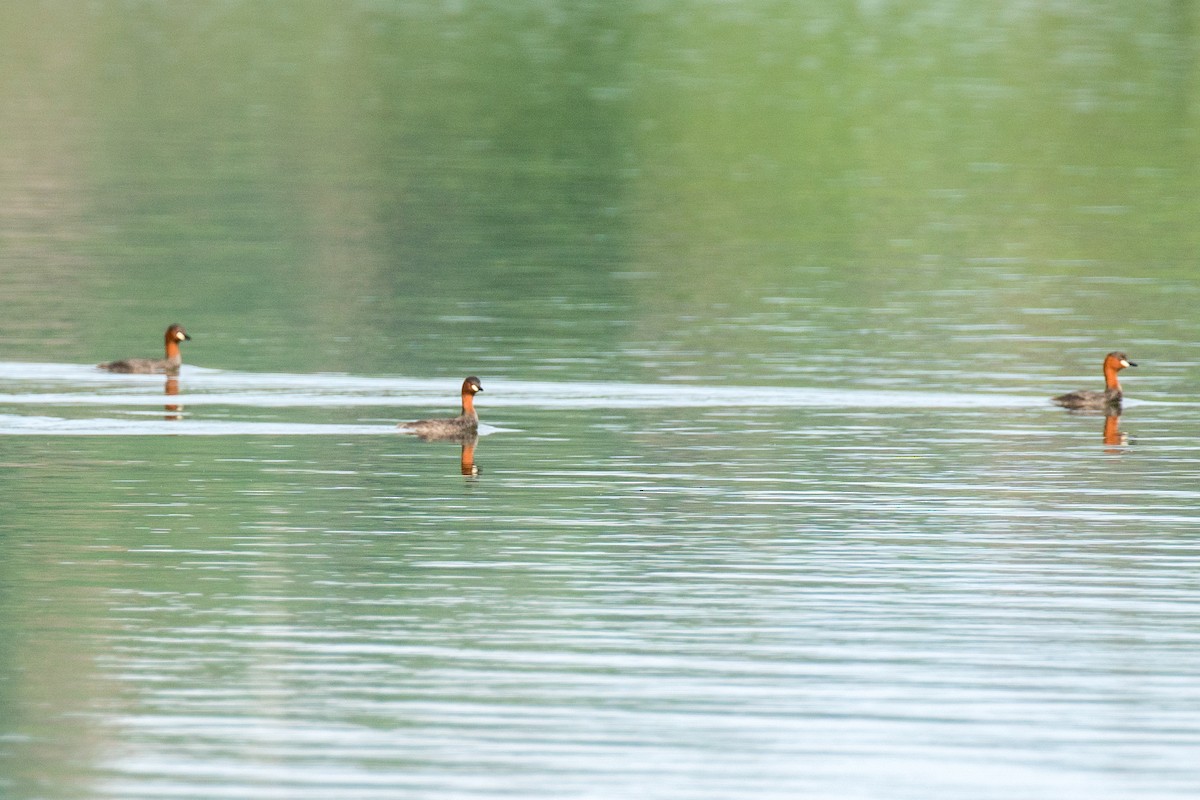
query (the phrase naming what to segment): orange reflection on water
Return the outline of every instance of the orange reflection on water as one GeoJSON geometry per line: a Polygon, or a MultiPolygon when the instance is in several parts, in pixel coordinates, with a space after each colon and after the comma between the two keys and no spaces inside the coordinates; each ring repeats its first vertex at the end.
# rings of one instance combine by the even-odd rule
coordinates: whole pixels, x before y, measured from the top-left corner
{"type": "MultiPolygon", "coordinates": [[[[164,408],[167,413],[163,418],[167,420],[181,420],[183,416],[183,405],[176,403],[167,403],[164,408]]],[[[170,396],[178,395],[179,389],[178,378],[169,375],[166,380],[164,394],[170,396]]]]}

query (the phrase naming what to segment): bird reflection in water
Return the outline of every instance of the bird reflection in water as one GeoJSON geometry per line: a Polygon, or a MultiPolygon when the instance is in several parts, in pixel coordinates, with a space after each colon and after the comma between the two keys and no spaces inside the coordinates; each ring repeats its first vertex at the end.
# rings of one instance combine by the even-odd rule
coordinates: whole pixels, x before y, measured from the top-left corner
{"type": "Polygon", "coordinates": [[[1120,413],[1116,413],[1106,414],[1103,430],[1103,443],[1106,445],[1124,445],[1129,443],[1128,435],[1119,429],[1120,413]]]}
{"type": "Polygon", "coordinates": [[[477,434],[461,439],[461,452],[460,463],[462,475],[474,477],[479,475],[481,471],[475,463],[474,458],[475,447],[478,440],[477,434]]]}
{"type": "Polygon", "coordinates": [[[461,447],[460,461],[461,475],[475,477],[481,474],[481,470],[475,462],[475,449],[479,438],[476,432],[447,435],[427,435],[415,434],[418,439],[427,442],[444,442],[459,443],[461,447]]]}
{"type": "MultiPolygon", "coordinates": [[[[1104,419],[1102,438],[1103,444],[1110,446],[1126,445],[1130,443],[1128,435],[1119,429],[1122,407],[1119,403],[1108,407],[1103,411],[1104,419]]],[[[1094,409],[1076,409],[1067,412],[1074,416],[1086,416],[1090,417],[1099,415],[1098,410],[1094,409]]],[[[1111,452],[1121,452],[1115,450],[1111,452]]]]}
{"type": "MultiPolygon", "coordinates": [[[[168,402],[165,406],[166,415],[164,417],[165,420],[181,420],[183,417],[183,405],[181,404],[168,402]]],[[[165,385],[165,395],[170,396],[174,396],[179,394],[179,389],[178,378],[173,376],[168,376],[165,385]]]]}

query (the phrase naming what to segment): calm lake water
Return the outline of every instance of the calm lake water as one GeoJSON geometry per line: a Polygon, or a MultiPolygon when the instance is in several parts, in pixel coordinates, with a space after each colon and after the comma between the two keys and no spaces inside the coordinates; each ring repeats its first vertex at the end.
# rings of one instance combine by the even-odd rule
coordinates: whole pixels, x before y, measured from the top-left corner
{"type": "Polygon", "coordinates": [[[1200,792],[1200,244],[1195,11],[1189,3],[817,3],[798,9],[712,3],[26,3],[0,9],[0,204],[0,795],[6,799],[833,798],[884,800],[1195,798],[1200,792]],[[482,434],[472,448],[399,435],[397,421],[454,412],[465,375],[480,375],[482,434]],[[1101,384],[1100,361],[1113,348],[1130,354],[1123,417],[1067,414],[1048,397],[1101,384]],[[179,380],[100,373],[95,362],[157,352],[172,321],[191,332],[179,380]]]}

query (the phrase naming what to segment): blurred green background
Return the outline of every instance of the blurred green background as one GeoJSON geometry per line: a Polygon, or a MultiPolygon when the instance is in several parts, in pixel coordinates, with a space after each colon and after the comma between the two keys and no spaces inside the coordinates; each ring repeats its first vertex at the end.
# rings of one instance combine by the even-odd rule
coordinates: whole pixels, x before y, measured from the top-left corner
{"type": "Polygon", "coordinates": [[[861,377],[836,365],[859,356],[907,381],[907,362],[932,357],[957,386],[990,383],[988,362],[1077,372],[1117,345],[1161,363],[1197,358],[1196,13],[1192,2],[957,3],[451,2],[47,2],[8,4],[0,12],[0,196],[5,222],[0,233],[0,359],[85,362],[155,351],[166,323],[183,321],[196,338],[185,355],[192,364],[229,369],[456,376],[466,374],[838,384],[861,377]]]}

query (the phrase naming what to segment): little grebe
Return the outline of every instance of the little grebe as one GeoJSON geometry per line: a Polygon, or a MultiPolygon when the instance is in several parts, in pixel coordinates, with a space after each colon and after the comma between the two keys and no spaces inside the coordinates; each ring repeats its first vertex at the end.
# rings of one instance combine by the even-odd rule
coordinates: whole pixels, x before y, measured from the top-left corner
{"type": "Polygon", "coordinates": [[[459,439],[475,434],[478,428],[478,416],[474,406],[473,398],[476,393],[483,391],[480,379],[471,375],[464,380],[461,389],[462,414],[456,418],[422,420],[413,422],[401,423],[399,427],[424,439],[459,439]]]}
{"type": "Polygon", "coordinates": [[[1103,363],[1103,372],[1105,380],[1105,391],[1082,390],[1061,395],[1052,399],[1055,404],[1071,409],[1087,409],[1100,410],[1120,406],[1122,399],[1122,390],[1118,380],[1117,373],[1124,368],[1138,365],[1129,360],[1125,353],[1113,351],[1107,354],[1103,363]]]}
{"type": "Polygon", "coordinates": [[[180,342],[192,339],[180,324],[173,324],[165,331],[165,359],[133,358],[99,364],[98,368],[117,373],[162,374],[174,375],[179,373],[182,362],[179,346],[180,342]]]}

